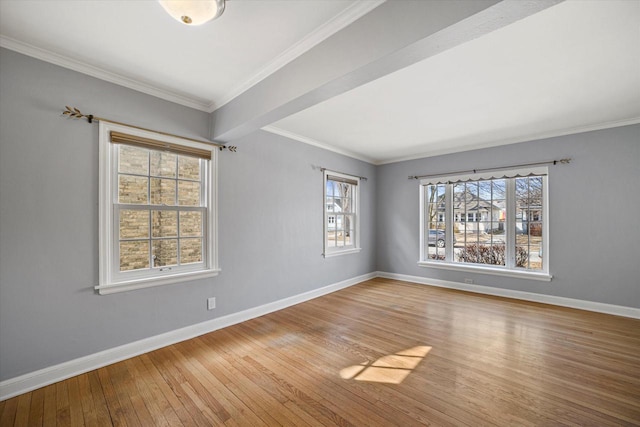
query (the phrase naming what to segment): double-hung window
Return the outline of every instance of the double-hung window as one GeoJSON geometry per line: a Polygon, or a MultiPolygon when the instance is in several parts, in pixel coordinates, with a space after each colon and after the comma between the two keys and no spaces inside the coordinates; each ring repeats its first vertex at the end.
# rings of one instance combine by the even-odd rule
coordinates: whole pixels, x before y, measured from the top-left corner
{"type": "Polygon", "coordinates": [[[103,294],[172,283],[217,275],[215,213],[216,157],[217,151],[210,145],[106,122],[100,122],[100,283],[97,289],[103,294]]]}
{"type": "Polygon", "coordinates": [[[480,174],[438,177],[422,180],[420,185],[421,211],[421,249],[419,265],[423,266],[547,280],[552,279],[549,273],[548,226],[547,167],[512,170],[489,174],[480,174]]]}
{"type": "Polygon", "coordinates": [[[324,257],[357,252],[360,252],[359,235],[359,178],[345,174],[324,170],[324,257]]]}

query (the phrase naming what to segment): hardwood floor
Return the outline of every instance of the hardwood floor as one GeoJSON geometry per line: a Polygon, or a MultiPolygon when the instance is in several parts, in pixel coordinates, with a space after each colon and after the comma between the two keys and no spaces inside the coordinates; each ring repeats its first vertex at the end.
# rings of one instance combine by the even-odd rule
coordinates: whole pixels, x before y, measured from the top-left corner
{"type": "Polygon", "coordinates": [[[435,425],[451,426],[590,425],[599,426],[640,425],[640,320],[443,289],[385,279],[375,279],[293,307],[93,371],[0,403],[0,426],[78,425],[97,426],[278,426],[402,426],[435,425]]]}

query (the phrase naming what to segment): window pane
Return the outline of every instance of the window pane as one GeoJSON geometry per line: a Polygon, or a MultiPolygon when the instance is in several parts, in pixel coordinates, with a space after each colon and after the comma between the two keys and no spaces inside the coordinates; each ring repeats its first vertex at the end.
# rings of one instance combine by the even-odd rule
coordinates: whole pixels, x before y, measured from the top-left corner
{"type": "Polygon", "coordinates": [[[345,212],[344,205],[345,202],[343,198],[336,197],[335,196],[333,200],[334,206],[334,212],[338,212],[340,213],[345,212]]]}
{"type": "Polygon", "coordinates": [[[445,185],[441,184],[439,185],[431,185],[426,187],[426,210],[427,214],[425,220],[426,222],[425,251],[427,259],[436,260],[445,260],[446,235],[445,212],[445,185]]]}
{"type": "Polygon", "coordinates": [[[154,238],[163,237],[177,237],[177,211],[153,211],[152,216],[152,235],[154,238]]]}
{"type": "Polygon", "coordinates": [[[458,184],[454,185],[454,230],[455,236],[454,257],[456,261],[472,263],[495,265],[506,265],[506,258],[504,221],[506,217],[505,210],[506,180],[482,180],[458,184]]]}
{"type": "Polygon", "coordinates": [[[543,270],[542,243],[542,222],[530,222],[529,227],[529,268],[535,270],[543,270]]]}
{"type": "Polygon", "coordinates": [[[181,179],[196,180],[200,180],[200,159],[186,156],[178,156],[178,177],[181,179]]]}
{"type": "Polygon", "coordinates": [[[467,198],[470,197],[465,183],[458,183],[453,186],[453,202],[454,222],[453,224],[454,240],[457,244],[454,244],[454,258],[456,261],[465,262],[468,257],[466,250],[469,236],[467,232],[466,224],[467,218],[467,198]]]}
{"type": "Polygon", "coordinates": [[[191,238],[187,239],[180,239],[180,263],[183,264],[189,263],[202,262],[202,239],[198,238],[191,238]]]}
{"type": "Polygon", "coordinates": [[[177,155],[173,153],[163,152],[154,150],[149,154],[151,155],[150,160],[151,170],[150,174],[153,176],[158,176],[172,178],[176,178],[177,159],[177,155]]]}
{"type": "Polygon", "coordinates": [[[118,145],[119,155],[119,173],[126,173],[144,175],[148,175],[149,167],[149,150],[142,148],[124,145],[118,145]]]}
{"type": "Polygon", "coordinates": [[[124,239],[149,238],[149,211],[143,210],[120,210],[120,216],[119,227],[120,239],[124,239]]]}
{"type": "Polygon", "coordinates": [[[524,178],[516,178],[516,266],[529,269],[540,270],[543,268],[542,259],[542,222],[540,222],[542,216],[543,184],[542,177],[528,177],[524,178]]]}
{"type": "Polygon", "coordinates": [[[184,181],[178,181],[178,204],[182,206],[200,206],[200,182],[184,181]]]}
{"type": "Polygon", "coordinates": [[[176,195],[176,181],[171,179],[151,178],[151,204],[158,205],[164,205],[171,206],[175,205],[176,195]]]}
{"type": "Polygon", "coordinates": [[[344,218],[343,230],[344,236],[344,244],[348,246],[352,244],[353,222],[353,216],[351,215],[345,215],[344,218]]]}
{"type": "Polygon", "coordinates": [[[354,187],[350,184],[344,183],[335,183],[336,191],[335,195],[340,197],[347,198],[351,198],[352,196],[352,187],[354,187]]]}
{"type": "Polygon", "coordinates": [[[506,180],[502,179],[492,180],[492,203],[495,208],[491,214],[490,218],[491,224],[489,228],[492,235],[491,237],[493,244],[506,245],[506,222],[507,218],[506,199],[506,180]]]}
{"type": "Polygon", "coordinates": [[[202,236],[202,213],[195,211],[180,211],[180,237],[195,237],[202,236]]]}
{"type": "Polygon", "coordinates": [[[335,207],[333,197],[326,197],[325,203],[326,203],[325,207],[325,211],[328,212],[333,212],[335,211],[335,207]]]}
{"type": "Polygon", "coordinates": [[[120,271],[125,271],[149,268],[149,241],[126,241],[124,242],[120,242],[120,271]]]}
{"type": "Polygon", "coordinates": [[[128,175],[119,175],[118,180],[118,199],[119,203],[144,204],[148,204],[148,178],[128,175]]]}
{"type": "Polygon", "coordinates": [[[330,197],[334,195],[334,181],[328,180],[327,179],[326,186],[326,194],[329,198],[330,197]]]}
{"type": "Polygon", "coordinates": [[[352,213],[354,212],[353,199],[351,198],[343,198],[342,201],[342,206],[343,212],[348,213],[352,213]]]}
{"type": "Polygon", "coordinates": [[[330,247],[335,247],[336,245],[336,232],[334,231],[328,231],[327,234],[327,246],[330,247]]]}
{"type": "Polygon", "coordinates": [[[493,199],[496,200],[505,200],[506,198],[506,180],[502,179],[491,180],[492,185],[493,199]]]}
{"type": "MultiPolygon", "coordinates": [[[[528,234],[523,232],[517,232],[516,237],[516,267],[538,270],[542,270],[543,266],[542,259],[542,240],[541,236],[536,236],[532,234],[528,234]]],[[[530,233],[535,225],[524,222],[517,225],[520,227],[529,228],[530,233]]],[[[541,235],[541,224],[539,229],[541,235]]]]}
{"type": "Polygon", "coordinates": [[[177,239],[164,239],[160,240],[153,240],[152,244],[153,250],[153,257],[154,267],[160,267],[172,265],[177,265],[177,239]]]}

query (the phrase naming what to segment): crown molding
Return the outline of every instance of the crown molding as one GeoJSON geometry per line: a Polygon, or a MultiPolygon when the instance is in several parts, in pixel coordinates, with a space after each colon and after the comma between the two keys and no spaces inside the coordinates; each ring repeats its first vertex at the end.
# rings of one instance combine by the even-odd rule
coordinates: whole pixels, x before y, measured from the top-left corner
{"type": "MultiPolygon", "coordinates": [[[[332,145],[271,125],[263,127],[262,130],[279,135],[301,142],[312,145],[340,154],[375,165],[376,166],[426,158],[462,152],[532,141],[601,130],[632,125],[640,123],[640,117],[632,117],[632,118],[576,127],[541,133],[534,135],[500,140],[474,144],[469,144],[453,148],[447,148],[427,151],[412,155],[388,159],[378,160],[374,158],[336,147],[332,145]]],[[[446,145],[446,140],[439,145],[446,145]]]]}
{"type": "Polygon", "coordinates": [[[339,154],[372,164],[376,164],[372,158],[355,153],[351,151],[338,148],[329,144],[282,129],[275,126],[268,125],[262,128],[262,130],[288,138],[294,140],[310,145],[314,146],[339,154]]]}
{"type": "Polygon", "coordinates": [[[337,32],[341,30],[380,5],[386,0],[359,0],[310,33],[302,39],[276,57],[264,67],[246,81],[235,87],[217,102],[212,102],[209,106],[208,112],[212,112],[226,104],[253,86],[266,78],[287,64],[308,51],[337,32]]]}
{"type": "Polygon", "coordinates": [[[272,74],[329,37],[380,5],[385,0],[359,0],[313,31],[279,55],[247,80],[234,88],[225,95],[217,102],[206,100],[156,86],[156,85],[109,71],[55,52],[4,36],[0,35],[0,47],[9,49],[28,56],[81,73],[140,92],[181,105],[209,113],[229,102],[234,98],[272,74]]]}
{"type": "Polygon", "coordinates": [[[186,95],[163,89],[153,85],[115,73],[100,68],[78,60],[4,36],[0,36],[0,47],[9,49],[28,56],[87,75],[165,100],[202,111],[208,112],[209,104],[207,101],[200,99],[195,99],[186,95]]]}
{"type": "MultiPolygon", "coordinates": [[[[544,132],[537,134],[527,136],[508,138],[500,140],[474,144],[470,144],[449,149],[439,149],[406,156],[371,162],[375,165],[381,165],[426,158],[469,151],[526,142],[589,132],[624,126],[632,125],[640,123],[640,117],[632,117],[632,118],[576,127],[544,132]]],[[[443,145],[448,141],[442,141],[443,145]]]]}

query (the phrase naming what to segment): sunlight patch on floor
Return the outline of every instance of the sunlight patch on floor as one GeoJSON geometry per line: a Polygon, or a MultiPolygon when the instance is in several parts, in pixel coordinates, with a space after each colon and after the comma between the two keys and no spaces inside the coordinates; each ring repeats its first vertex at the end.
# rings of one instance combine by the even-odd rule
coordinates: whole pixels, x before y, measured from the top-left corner
{"type": "Polygon", "coordinates": [[[432,348],[428,346],[417,346],[389,355],[383,356],[373,362],[367,361],[357,365],[353,365],[345,368],[340,371],[340,377],[344,379],[354,379],[360,381],[374,382],[394,384],[398,384],[402,383],[424,358],[432,348]]]}

